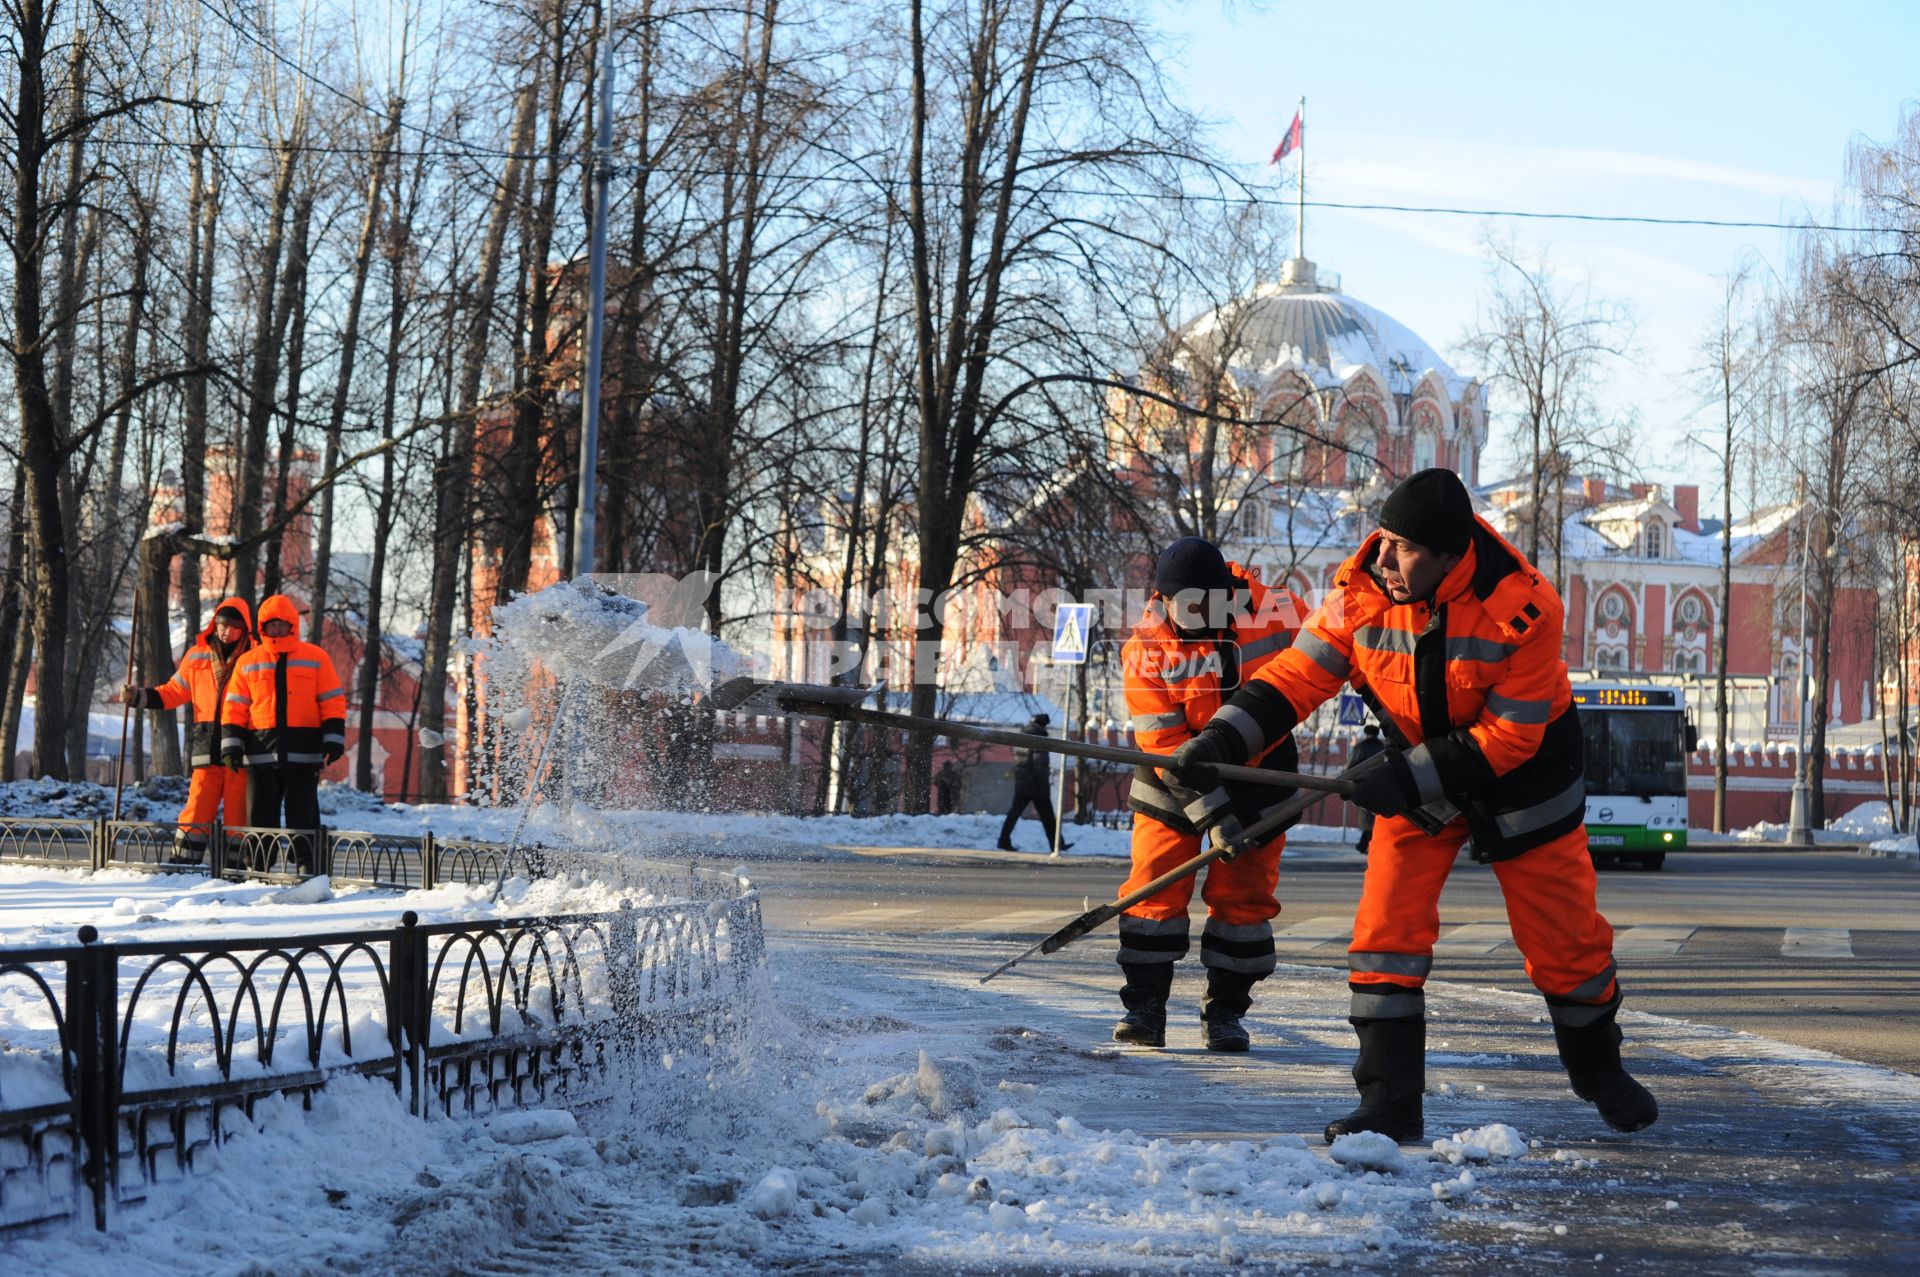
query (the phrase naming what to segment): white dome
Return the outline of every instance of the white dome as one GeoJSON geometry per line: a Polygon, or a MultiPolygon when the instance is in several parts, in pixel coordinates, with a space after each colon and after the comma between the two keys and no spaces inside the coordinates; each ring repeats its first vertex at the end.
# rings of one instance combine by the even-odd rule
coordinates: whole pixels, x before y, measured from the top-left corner
{"type": "Polygon", "coordinates": [[[1370,367],[1383,379],[1390,394],[1411,393],[1429,371],[1444,385],[1449,400],[1458,402],[1474,381],[1460,376],[1417,334],[1385,313],[1316,280],[1312,262],[1289,260],[1282,282],[1260,285],[1253,293],[1194,319],[1175,335],[1175,344],[1206,360],[1216,359],[1221,341],[1233,343],[1227,363],[1235,378],[1246,382],[1267,381],[1288,370],[1301,373],[1318,388],[1341,385],[1363,367],[1370,367]]]}

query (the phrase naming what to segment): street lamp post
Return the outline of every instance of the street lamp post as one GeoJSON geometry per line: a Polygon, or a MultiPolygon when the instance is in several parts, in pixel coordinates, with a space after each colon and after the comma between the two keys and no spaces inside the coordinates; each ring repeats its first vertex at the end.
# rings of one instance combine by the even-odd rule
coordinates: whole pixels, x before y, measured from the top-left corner
{"type": "Polygon", "coordinates": [[[1803,531],[1800,578],[1799,629],[1796,694],[1798,698],[1796,768],[1790,799],[1788,843],[1809,846],[1813,842],[1810,826],[1810,786],[1808,761],[1806,751],[1806,729],[1811,700],[1807,661],[1807,564],[1810,548],[1810,525],[1804,493],[1799,514],[1803,522],[1803,531]]]}
{"type": "Polygon", "coordinates": [[[585,363],[581,388],[581,447],[572,559],[575,576],[591,575],[596,569],[598,432],[602,398],[602,362],[604,346],[608,204],[612,167],[613,0],[602,0],[604,7],[593,180],[594,184],[593,223],[591,229],[585,363]]]}

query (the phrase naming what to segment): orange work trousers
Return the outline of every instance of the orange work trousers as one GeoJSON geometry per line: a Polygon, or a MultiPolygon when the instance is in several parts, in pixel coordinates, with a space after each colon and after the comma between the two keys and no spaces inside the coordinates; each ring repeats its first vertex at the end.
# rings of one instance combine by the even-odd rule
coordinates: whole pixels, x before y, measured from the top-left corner
{"type": "Polygon", "coordinates": [[[203,847],[210,841],[211,826],[218,815],[229,826],[245,826],[248,822],[248,783],[245,771],[216,764],[194,768],[191,775],[188,799],[178,818],[180,840],[188,845],[203,847]]]}
{"type": "MultiPolygon", "coordinates": [[[[1206,875],[1202,895],[1210,917],[1237,927],[1267,922],[1281,911],[1276,892],[1279,863],[1285,841],[1284,833],[1259,847],[1245,852],[1230,861],[1215,861],[1200,872],[1206,875]]],[[[1202,852],[1202,836],[1180,832],[1153,818],[1137,812],[1133,816],[1131,871],[1116,898],[1124,897],[1202,852]]],[[[1198,875],[1190,875],[1126,910],[1129,915],[1163,921],[1186,918],[1198,875]]]]}
{"type": "MultiPolygon", "coordinates": [[[[1548,997],[1597,1004],[1611,1000],[1615,992],[1612,927],[1597,909],[1595,875],[1583,826],[1541,846],[1492,865],[1504,897],[1510,930],[1532,984],[1548,997]]],[[[1376,821],[1349,953],[1350,983],[1422,987],[1440,927],[1438,903],[1444,884],[1468,833],[1464,819],[1457,819],[1431,836],[1403,817],[1376,821]]]]}

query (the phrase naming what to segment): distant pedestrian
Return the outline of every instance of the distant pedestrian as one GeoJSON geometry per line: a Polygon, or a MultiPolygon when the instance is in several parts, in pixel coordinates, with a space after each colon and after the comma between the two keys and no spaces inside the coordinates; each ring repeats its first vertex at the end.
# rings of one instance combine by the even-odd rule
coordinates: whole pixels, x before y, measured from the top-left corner
{"type": "MultiPolygon", "coordinates": [[[[1347,764],[1349,768],[1356,767],[1383,752],[1386,747],[1380,736],[1380,727],[1375,723],[1370,722],[1364,725],[1362,739],[1355,744],[1347,764]]],[[[1363,855],[1367,853],[1376,818],[1375,813],[1362,807],[1360,812],[1357,850],[1363,855]]]]}
{"type": "Polygon", "coordinates": [[[187,801],[179,815],[170,864],[199,864],[204,860],[214,821],[221,816],[230,827],[249,823],[247,777],[240,768],[223,766],[220,759],[221,711],[231,677],[252,641],[251,610],[243,599],[232,597],[225,599],[180,662],[174,677],[156,687],[127,686],[119,695],[120,702],[139,709],[170,711],[190,703],[193,711],[188,735],[191,776],[187,801]]]}
{"type": "MultiPolygon", "coordinates": [[[[1033,806],[1046,832],[1049,850],[1055,843],[1056,816],[1049,791],[1050,767],[1046,751],[1029,746],[1015,748],[1012,803],[1005,817],[997,845],[1000,850],[1016,851],[1011,839],[1016,826],[1029,804],[1033,806]]],[[[1050,718],[1046,713],[1036,713],[1022,730],[1028,735],[1047,736],[1050,718]]],[[[1060,843],[1063,850],[1072,844],[1060,843]]]]}
{"type": "Polygon", "coordinates": [[[945,760],[933,777],[936,801],[936,812],[940,815],[949,815],[956,811],[961,782],[961,773],[951,758],[945,760]]]}
{"type": "MultiPolygon", "coordinates": [[[[250,780],[249,822],[255,826],[314,831],[320,825],[317,790],[320,769],[343,756],[346,697],[329,655],[321,647],[295,638],[299,615],[295,604],[283,594],[265,599],[259,613],[260,642],[245,654],[226,697],[221,752],[227,766],[246,766],[250,780]]],[[[301,873],[315,872],[310,838],[293,838],[293,859],[301,873]]]]}

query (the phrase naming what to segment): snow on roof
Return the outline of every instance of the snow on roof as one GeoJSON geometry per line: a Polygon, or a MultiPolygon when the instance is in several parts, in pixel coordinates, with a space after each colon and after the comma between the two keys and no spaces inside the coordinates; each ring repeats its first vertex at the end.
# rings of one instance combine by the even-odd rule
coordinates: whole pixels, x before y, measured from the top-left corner
{"type": "Polygon", "coordinates": [[[1319,389],[1341,385],[1366,369],[1379,376],[1390,393],[1411,393],[1428,373],[1436,377],[1456,402],[1478,384],[1459,374],[1423,339],[1389,315],[1344,293],[1311,285],[1270,283],[1258,286],[1252,294],[1200,315],[1177,332],[1174,341],[1202,358],[1216,358],[1222,340],[1234,343],[1226,363],[1243,379],[1272,380],[1289,373],[1305,374],[1319,389]]]}

